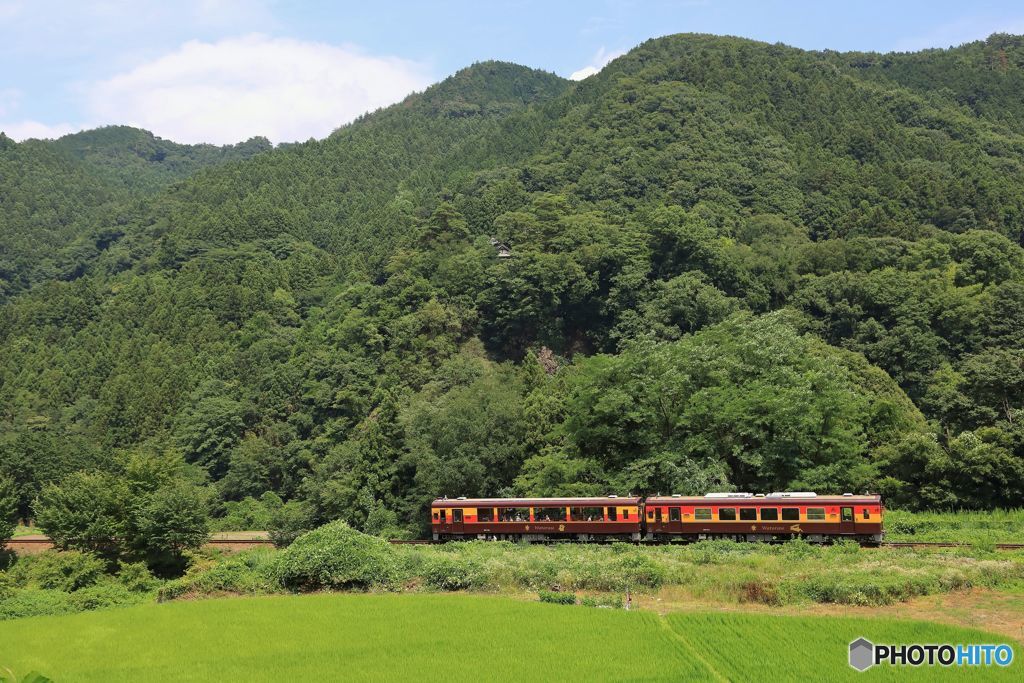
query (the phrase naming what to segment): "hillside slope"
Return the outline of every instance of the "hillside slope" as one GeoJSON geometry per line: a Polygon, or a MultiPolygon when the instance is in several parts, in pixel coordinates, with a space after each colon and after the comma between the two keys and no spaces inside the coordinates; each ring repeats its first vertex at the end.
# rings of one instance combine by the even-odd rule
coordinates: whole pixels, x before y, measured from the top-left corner
{"type": "Polygon", "coordinates": [[[0,133],[0,302],[39,281],[76,279],[90,268],[92,260],[123,235],[128,215],[137,210],[134,202],[194,173],[200,169],[228,161],[245,159],[272,147],[267,139],[255,139],[234,146],[182,145],[157,138],[147,131],[123,126],[113,126],[67,135],[56,140],[29,140],[19,145],[0,133]]]}
{"type": "MultiPolygon", "coordinates": [[[[972,58],[988,44],[917,54],[876,56],[815,52],[733,38],[680,34],[646,42],[580,84],[497,61],[478,64],[393,107],[366,116],[328,137],[213,166],[125,209],[118,234],[78,277],[45,282],[0,308],[0,417],[5,431],[1,469],[17,480],[26,512],[34,490],[73,469],[140,452],[175,452],[208,482],[219,512],[285,515],[299,525],[342,516],[361,528],[418,527],[425,502],[435,495],[598,493],[611,490],[696,492],[719,487],[882,491],[894,505],[954,507],[1014,506],[1024,493],[1024,354],[1024,186],[1020,185],[1024,131],[1013,112],[965,105],[956,83],[991,80],[992,62],[972,58]],[[500,257],[491,239],[507,244],[512,256],[500,257]]],[[[996,61],[1007,93],[1022,95],[1017,61],[996,61]]]]}

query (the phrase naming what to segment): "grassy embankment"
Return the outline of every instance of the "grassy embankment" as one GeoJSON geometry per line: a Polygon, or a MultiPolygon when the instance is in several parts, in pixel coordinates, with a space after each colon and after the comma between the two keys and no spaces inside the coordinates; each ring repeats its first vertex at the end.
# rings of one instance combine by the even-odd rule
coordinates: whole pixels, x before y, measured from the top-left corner
{"type": "MultiPolygon", "coordinates": [[[[325,558],[351,558],[348,549],[313,545],[311,555],[298,563],[285,552],[262,548],[227,558],[208,548],[192,557],[187,575],[172,581],[158,581],[138,564],[110,574],[112,568],[85,554],[51,553],[19,559],[6,571],[0,571],[0,619],[63,614],[156,601],[225,595],[253,595],[322,590],[369,590],[377,592],[426,592],[459,591],[528,595],[551,589],[588,595],[605,604],[621,603],[624,592],[661,597],[675,605],[797,607],[836,605],[870,607],[901,604],[925,596],[964,596],[969,589],[983,588],[996,595],[1024,595],[1024,551],[995,551],[990,543],[981,542],[954,549],[864,549],[850,543],[821,547],[797,541],[779,545],[709,542],[683,546],[583,545],[526,546],[503,543],[454,543],[441,546],[394,546],[349,530],[373,548],[371,565],[349,560],[345,580],[337,580],[336,567],[321,566],[325,558]],[[286,575],[297,568],[300,577],[291,581],[286,575]]],[[[987,520],[967,515],[939,517],[940,521],[961,520],[961,531],[987,520]]],[[[1020,513],[1003,513],[1001,524],[1017,523],[1020,513]]],[[[929,521],[928,515],[910,518],[917,529],[929,521]]],[[[895,521],[906,528],[907,519],[895,521]]]]}
{"type": "MultiPolygon", "coordinates": [[[[462,590],[489,592],[515,592],[553,589],[591,593],[653,592],[665,586],[682,586],[693,597],[712,602],[769,604],[832,603],[852,605],[887,605],[918,597],[980,587],[996,589],[1024,586],[1024,553],[981,551],[969,548],[940,551],[905,549],[862,549],[854,545],[819,547],[796,541],[778,546],[719,541],[672,547],[598,546],[563,545],[531,546],[481,542],[395,548],[396,578],[386,589],[418,592],[462,590]]],[[[166,598],[232,593],[253,594],[281,592],[274,578],[279,555],[276,551],[252,551],[222,560],[209,559],[198,562],[184,578],[164,585],[162,592],[166,598]]]]}
{"type": "Polygon", "coordinates": [[[734,680],[760,677],[776,680],[850,680],[935,679],[1019,680],[1019,648],[1012,668],[962,671],[933,668],[914,670],[878,668],[859,675],[847,666],[847,644],[860,635],[879,642],[999,642],[1001,638],[980,632],[927,623],[760,615],[678,614],[663,618],[651,612],[629,612],[528,603],[482,596],[320,595],[184,602],[57,617],[41,617],[0,624],[0,665],[20,675],[35,669],[57,680],[95,681],[286,680],[552,680],[734,680]]]}
{"type": "Polygon", "coordinates": [[[1024,509],[1009,510],[944,512],[907,512],[895,510],[885,512],[885,526],[886,540],[894,542],[942,542],[981,545],[1000,543],[1024,543],[1024,509]]]}

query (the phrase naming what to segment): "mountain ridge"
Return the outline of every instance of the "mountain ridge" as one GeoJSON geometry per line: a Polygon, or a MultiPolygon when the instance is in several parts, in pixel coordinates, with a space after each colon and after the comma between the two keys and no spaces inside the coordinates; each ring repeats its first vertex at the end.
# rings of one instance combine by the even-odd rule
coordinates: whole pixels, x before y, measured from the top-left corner
{"type": "MultiPolygon", "coordinates": [[[[881,491],[894,506],[982,508],[1010,504],[1024,494],[1023,384],[1024,302],[1024,135],[1014,112],[991,107],[1024,89],[1012,76],[972,109],[958,84],[993,68],[984,51],[1014,47],[1009,37],[925,56],[889,55],[886,74],[864,53],[814,52],[742,39],[682,34],[647,41],[581,83],[507,63],[484,62],[319,139],[207,166],[150,194],[88,214],[75,229],[92,241],[63,277],[45,276],[12,293],[0,308],[0,472],[18,481],[26,515],[36,490],[76,469],[104,468],[104,458],[151,453],[177,459],[208,488],[217,512],[270,492],[306,525],[340,517],[361,528],[394,525],[416,530],[433,495],[574,494],[611,490],[699,492],[709,487],[881,491]]],[[[92,173],[49,150],[68,172],[67,188],[108,188],[92,173]]]]}

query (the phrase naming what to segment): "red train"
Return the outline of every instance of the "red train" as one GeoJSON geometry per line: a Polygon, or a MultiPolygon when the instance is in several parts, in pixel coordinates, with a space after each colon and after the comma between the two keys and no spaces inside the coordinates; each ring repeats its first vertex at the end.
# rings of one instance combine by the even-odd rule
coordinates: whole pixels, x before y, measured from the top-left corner
{"type": "Polygon", "coordinates": [[[500,540],[545,542],[555,540],[594,542],[617,540],[659,542],[689,542],[707,539],[725,539],[768,542],[799,538],[819,544],[847,538],[870,546],[882,542],[884,506],[879,495],[823,495],[807,492],[779,492],[768,494],[732,493],[711,493],[701,496],[602,497],[494,499],[441,498],[432,502],[431,525],[434,540],[500,540]]]}

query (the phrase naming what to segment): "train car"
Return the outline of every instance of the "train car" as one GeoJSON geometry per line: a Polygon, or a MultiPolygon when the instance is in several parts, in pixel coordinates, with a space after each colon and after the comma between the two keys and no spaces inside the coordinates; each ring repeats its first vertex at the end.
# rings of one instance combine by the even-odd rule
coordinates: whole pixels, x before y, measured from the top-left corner
{"type": "Polygon", "coordinates": [[[431,507],[432,536],[434,540],[500,540],[541,542],[552,540],[601,541],[620,540],[640,541],[642,533],[642,500],[637,497],[606,496],[602,497],[494,499],[442,498],[433,501],[431,507]]]}
{"type": "Polygon", "coordinates": [[[777,541],[800,537],[812,542],[828,542],[847,538],[870,546],[881,543],[883,536],[882,524],[884,509],[880,496],[847,494],[822,496],[809,492],[780,492],[771,494],[729,493],[710,493],[704,496],[662,496],[648,497],[645,502],[644,539],[652,541],[692,541],[718,538],[751,541],[777,541]]]}

